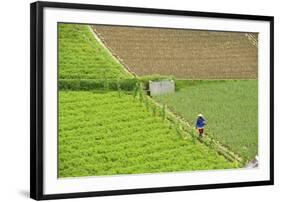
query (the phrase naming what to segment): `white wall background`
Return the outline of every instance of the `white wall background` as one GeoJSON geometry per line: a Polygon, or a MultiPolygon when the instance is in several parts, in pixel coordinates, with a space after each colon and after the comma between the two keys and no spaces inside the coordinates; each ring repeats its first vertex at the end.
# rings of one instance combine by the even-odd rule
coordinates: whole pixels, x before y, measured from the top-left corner
{"type": "MultiPolygon", "coordinates": [[[[30,200],[29,197],[29,6],[30,0],[16,0],[10,1],[6,0],[1,2],[0,11],[0,114],[0,201],[16,201],[18,202],[30,200]]],[[[250,201],[277,201],[281,194],[280,176],[281,164],[281,160],[280,156],[281,150],[280,146],[281,116],[281,108],[279,103],[281,103],[281,94],[279,88],[281,84],[281,71],[279,67],[281,63],[279,55],[281,51],[281,43],[280,39],[281,33],[281,19],[280,6],[277,1],[269,0],[257,0],[253,1],[239,0],[214,0],[210,1],[206,0],[174,0],[170,1],[156,0],[136,0],[132,1],[126,0],[83,0],[85,1],[72,0],[72,2],[111,5],[159,8],[202,11],[265,15],[271,15],[275,16],[275,158],[275,186],[271,186],[210,190],[164,193],[135,195],[125,196],[115,196],[94,198],[72,199],[67,201],[89,201],[94,200],[98,202],[154,201],[214,201],[218,202],[221,201],[234,202],[247,200],[250,201]]]]}

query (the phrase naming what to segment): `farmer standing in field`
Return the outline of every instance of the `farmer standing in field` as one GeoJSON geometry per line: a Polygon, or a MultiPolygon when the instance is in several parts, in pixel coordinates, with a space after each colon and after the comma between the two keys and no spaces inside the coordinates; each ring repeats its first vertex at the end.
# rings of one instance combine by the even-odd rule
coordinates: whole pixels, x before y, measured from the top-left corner
{"type": "Polygon", "coordinates": [[[201,138],[203,137],[204,129],[205,124],[206,126],[206,121],[201,113],[200,115],[199,113],[196,123],[196,129],[198,129],[200,139],[201,138]]]}

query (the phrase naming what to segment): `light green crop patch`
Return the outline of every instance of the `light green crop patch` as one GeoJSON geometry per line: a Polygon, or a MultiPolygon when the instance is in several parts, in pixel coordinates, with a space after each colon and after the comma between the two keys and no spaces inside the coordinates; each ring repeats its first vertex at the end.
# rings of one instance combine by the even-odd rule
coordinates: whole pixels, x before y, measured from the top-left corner
{"type": "Polygon", "coordinates": [[[88,25],[71,24],[67,24],[60,23],[58,26],[59,53],[58,57],[59,63],[59,79],[100,79],[109,78],[107,79],[116,78],[127,78],[131,77],[129,73],[125,71],[124,67],[119,63],[115,60],[112,57],[109,53],[95,38],[88,25]]]}
{"type": "Polygon", "coordinates": [[[59,94],[59,177],[97,176],[106,175],[148,173],[220,169],[233,168],[237,167],[237,163],[232,163],[227,160],[216,152],[203,144],[193,142],[191,137],[184,139],[178,135],[175,129],[159,115],[154,116],[152,111],[148,110],[144,103],[135,100],[133,95],[123,93],[119,98],[118,92],[79,92],[61,91],[59,94]]]}

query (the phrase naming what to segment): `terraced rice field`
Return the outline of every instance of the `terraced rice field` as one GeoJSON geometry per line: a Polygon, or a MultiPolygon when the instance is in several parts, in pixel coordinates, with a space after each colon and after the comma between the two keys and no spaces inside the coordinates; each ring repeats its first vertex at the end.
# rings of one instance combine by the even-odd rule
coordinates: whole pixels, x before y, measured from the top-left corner
{"type": "Polygon", "coordinates": [[[211,149],[200,143],[193,143],[190,137],[185,140],[178,136],[175,130],[166,120],[164,123],[162,117],[156,116],[142,104],[129,94],[122,94],[120,98],[117,92],[83,92],[59,91],[59,177],[95,176],[120,174],[165,172],[220,169],[233,168],[237,166],[235,163],[231,163],[211,149]]]}
{"type": "Polygon", "coordinates": [[[206,127],[206,133],[213,136],[213,137],[221,142],[233,151],[239,154],[245,159],[252,160],[258,153],[258,80],[238,80],[234,81],[228,80],[230,81],[181,81],[180,85],[181,89],[173,94],[153,97],[159,102],[167,104],[171,109],[182,116],[189,122],[195,125],[196,118],[199,113],[203,113],[208,121],[208,125],[206,127]]]}
{"type": "MultiPolygon", "coordinates": [[[[192,30],[176,29],[150,28],[146,28],[119,26],[112,26],[92,25],[93,29],[111,50],[122,59],[123,63],[139,76],[144,75],[156,74],[167,75],[173,75],[177,78],[188,79],[253,79],[257,78],[258,64],[258,51],[257,47],[249,38],[247,33],[221,32],[192,30]]],[[[258,34],[251,33],[257,43],[258,34]]]]}
{"type": "Polygon", "coordinates": [[[126,72],[122,65],[112,58],[112,57],[104,47],[97,41],[92,32],[89,26],[85,25],[73,24],[66,24],[60,23],[58,26],[59,30],[58,34],[59,40],[59,79],[101,79],[105,77],[109,79],[112,78],[127,78],[132,76],[126,72]]]}

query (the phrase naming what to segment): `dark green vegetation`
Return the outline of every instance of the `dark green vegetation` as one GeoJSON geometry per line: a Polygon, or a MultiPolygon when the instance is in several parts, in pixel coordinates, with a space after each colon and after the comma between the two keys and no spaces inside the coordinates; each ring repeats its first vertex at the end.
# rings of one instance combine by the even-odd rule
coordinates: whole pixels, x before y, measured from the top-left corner
{"type": "Polygon", "coordinates": [[[237,164],[228,162],[225,158],[217,154],[217,152],[198,142],[194,143],[190,135],[187,135],[185,139],[178,135],[176,129],[171,125],[169,121],[163,121],[163,117],[158,112],[154,114],[153,109],[147,109],[146,103],[140,103],[138,99],[134,99],[133,95],[122,93],[120,97],[117,92],[79,92],[61,91],[59,103],[60,108],[59,125],[59,177],[88,176],[139,173],[166,172],[196,170],[205,170],[231,168],[237,167],[237,164]]]}
{"type": "Polygon", "coordinates": [[[218,81],[191,81],[183,80],[177,82],[180,88],[181,89],[174,94],[153,97],[158,101],[166,104],[174,111],[178,113],[186,119],[186,120],[194,125],[198,114],[202,112],[208,121],[208,125],[206,127],[206,133],[214,137],[232,150],[236,152],[246,159],[253,159],[258,152],[258,84],[257,80],[240,80],[218,81]]]}
{"type": "Polygon", "coordinates": [[[166,79],[171,80],[175,80],[174,77],[170,76],[156,75],[150,75],[148,76],[138,77],[134,77],[121,79],[111,78],[89,79],[60,79],[59,82],[59,89],[62,90],[73,90],[77,91],[81,90],[85,91],[92,90],[118,90],[118,85],[121,90],[126,91],[130,91],[134,90],[135,87],[137,82],[141,82],[145,88],[148,88],[148,85],[149,81],[154,81],[166,79]]]}

